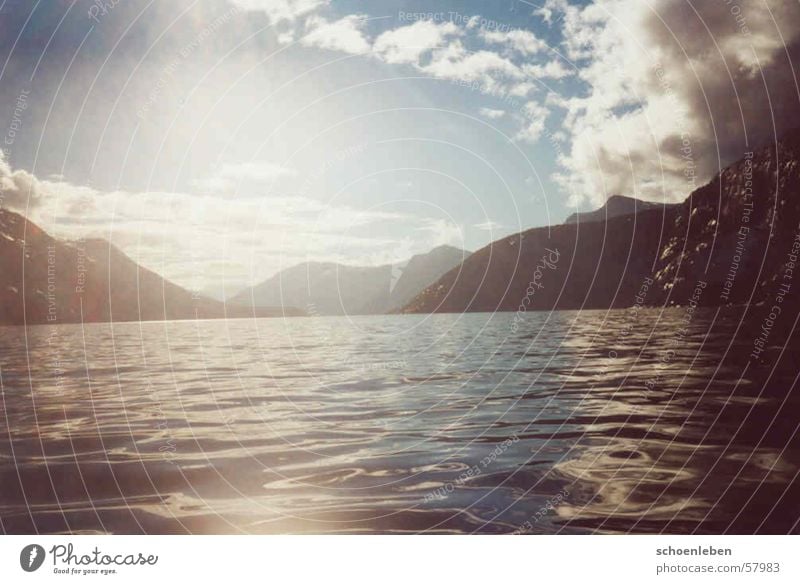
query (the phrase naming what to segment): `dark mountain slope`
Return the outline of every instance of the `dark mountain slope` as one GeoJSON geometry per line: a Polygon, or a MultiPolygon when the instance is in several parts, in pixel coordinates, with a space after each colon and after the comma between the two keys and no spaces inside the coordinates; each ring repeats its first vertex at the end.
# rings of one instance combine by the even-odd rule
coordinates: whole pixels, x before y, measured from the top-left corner
{"type": "Polygon", "coordinates": [[[453,270],[424,291],[405,307],[404,312],[516,311],[527,297],[524,309],[574,308],[595,308],[627,305],[641,286],[641,273],[647,272],[657,258],[661,241],[657,229],[636,229],[640,222],[661,223],[661,211],[647,212],[648,217],[633,216],[621,218],[612,223],[599,222],[534,229],[499,240],[473,254],[463,265],[460,272],[453,270]],[[629,253],[632,247],[637,253],[629,253]],[[529,285],[533,293],[528,295],[529,285]]]}
{"type": "Polygon", "coordinates": [[[525,302],[523,310],[626,307],[638,303],[646,305],[687,304],[695,295],[702,305],[773,301],[780,283],[786,282],[800,216],[800,132],[789,133],[779,144],[759,150],[725,169],[709,184],[693,192],[684,203],[600,221],[533,229],[495,242],[471,255],[459,273],[451,271],[405,306],[404,312],[516,311],[525,302]],[[555,268],[536,269],[548,249],[559,252],[555,268]]]}
{"type": "MultiPolygon", "coordinates": [[[[226,310],[222,303],[195,295],[137,264],[107,241],[94,239],[77,242],[64,242],[51,237],[40,228],[17,213],[0,208],[0,324],[29,324],[210,318],[254,316],[252,312],[240,307],[226,310]]],[[[256,316],[274,316],[282,313],[275,309],[262,309],[256,316]]],[[[296,309],[287,314],[301,314],[296,309]]]]}
{"type": "Polygon", "coordinates": [[[566,224],[582,223],[602,221],[621,216],[635,214],[643,211],[673,207],[674,205],[667,205],[639,200],[634,198],[618,195],[614,195],[608,199],[602,207],[593,211],[580,213],[574,213],[565,220],[566,224]]]}

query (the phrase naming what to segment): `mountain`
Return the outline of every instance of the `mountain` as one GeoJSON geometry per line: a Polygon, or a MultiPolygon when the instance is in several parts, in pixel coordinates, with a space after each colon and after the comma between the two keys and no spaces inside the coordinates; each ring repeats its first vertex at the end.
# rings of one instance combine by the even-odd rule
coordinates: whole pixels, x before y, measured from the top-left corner
{"type": "Polygon", "coordinates": [[[304,307],[310,314],[331,315],[381,314],[400,309],[424,288],[458,265],[469,256],[469,252],[449,246],[440,246],[427,253],[416,255],[405,262],[372,267],[360,267],[330,263],[308,262],[284,270],[265,281],[236,295],[230,302],[248,306],[280,306],[290,300],[292,304],[304,307]]]}
{"type": "Polygon", "coordinates": [[[708,184],[696,190],[682,204],[654,208],[597,222],[575,223],[533,229],[496,241],[469,256],[459,271],[450,271],[403,307],[406,313],[569,309],[698,304],[716,306],[729,304],[774,305],[797,303],[800,275],[794,280],[800,244],[800,132],[794,130],[777,143],[749,154],[720,173],[708,184]]]}
{"type": "Polygon", "coordinates": [[[574,213],[565,220],[566,224],[582,223],[604,221],[616,217],[635,214],[642,211],[675,206],[672,205],[643,201],[630,197],[619,195],[614,195],[608,199],[604,205],[598,209],[590,212],[584,212],[574,213]]]}
{"type": "MultiPolygon", "coordinates": [[[[0,324],[47,324],[93,322],[267,316],[282,315],[281,309],[260,309],[256,314],[243,307],[227,307],[221,303],[189,292],[136,263],[107,241],[96,239],[68,242],[55,239],[19,214],[0,208],[0,324]]],[[[287,315],[300,315],[303,311],[287,310],[287,315]]]]}
{"type": "Polygon", "coordinates": [[[195,292],[194,294],[222,302],[230,301],[242,288],[241,286],[232,286],[229,284],[226,285],[221,282],[210,284],[195,292]]]}

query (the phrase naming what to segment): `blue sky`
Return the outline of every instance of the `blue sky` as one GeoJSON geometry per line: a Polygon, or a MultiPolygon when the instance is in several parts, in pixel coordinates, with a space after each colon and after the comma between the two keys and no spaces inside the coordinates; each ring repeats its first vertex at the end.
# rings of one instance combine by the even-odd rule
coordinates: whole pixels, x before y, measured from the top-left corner
{"type": "Polygon", "coordinates": [[[558,223],[577,208],[594,208],[615,193],[656,200],[679,200],[771,130],[760,119],[757,67],[774,86],[769,95],[779,106],[787,72],[780,55],[796,50],[798,4],[774,0],[746,13],[747,34],[723,1],[692,12],[704,28],[695,30],[680,3],[655,1],[486,1],[224,0],[153,2],[148,0],[32,2],[0,0],[0,117],[7,120],[0,171],[5,202],[63,237],[108,237],[135,259],[184,285],[199,289],[223,280],[233,288],[261,280],[277,270],[308,259],[381,264],[446,243],[475,250],[500,237],[534,226],[558,223]]]}

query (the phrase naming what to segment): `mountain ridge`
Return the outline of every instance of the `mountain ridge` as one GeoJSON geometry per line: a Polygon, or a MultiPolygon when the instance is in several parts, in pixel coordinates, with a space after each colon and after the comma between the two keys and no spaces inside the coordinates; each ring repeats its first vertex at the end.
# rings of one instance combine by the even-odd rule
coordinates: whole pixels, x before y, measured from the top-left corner
{"type": "Polygon", "coordinates": [[[288,316],[301,316],[303,312],[294,308],[284,310],[264,307],[254,311],[235,306],[229,307],[220,302],[194,294],[137,263],[106,240],[93,238],[77,241],[62,241],[51,236],[33,222],[12,211],[0,207],[0,267],[4,279],[0,287],[0,325],[45,324],[172,320],[288,316]]]}
{"type": "Polygon", "coordinates": [[[245,306],[259,306],[264,304],[280,306],[286,298],[291,298],[313,315],[333,315],[384,314],[400,309],[421,290],[451,269],[458,266],[470,253],[449,245],[440,245],[425,253],[416,254],[404,261],[376,266],[363,266],[313,261],[297,264],[281,271],[260,283],[236,294],[230,302],[245,306]]]}
{"type": "Polygon", "coordinates": [[[681,203],[668,204],[666,203],[659,203],[646,201],[622,195],[613,195],[607,199],[605,203],[600,207],[592,211],[582,212],[577,212],[570,215],[563,223],[567,224],[582,223],[607,220],[616,217],[626,215],[630,215],[649,210],[678,205],[681,203]]]}
{"type": "Polygon", "coordinates": [[[532,229],[495,241],[467,258],[458,275],[450,271],[401,309],[405,313],[625,308],[634,305],[646,285],[642,306],[684,305],[690,302],[711,306],[767,302],[786,269],[786,254],[792,250],[800,219],[800,131],[787,133],[777,144],[760,148],[725,168],[707,184],[695,190],[679,205],[645,210],[601,221],[572,223],[532,229]],[[559,250],[558,268],[544,273],[534,294],[527,294],[531,271],[547,248],[559,250]],[[705,283],[699,299],[693,300],[699,282],[705,283]]]}

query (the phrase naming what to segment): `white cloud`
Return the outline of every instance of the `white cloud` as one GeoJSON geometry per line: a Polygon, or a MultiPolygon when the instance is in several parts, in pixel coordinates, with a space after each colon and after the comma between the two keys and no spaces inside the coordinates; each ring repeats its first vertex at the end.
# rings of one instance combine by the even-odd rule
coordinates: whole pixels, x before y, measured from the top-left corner
{"type": "Polygon", "coordinates": [[[413,24],[386,31],[377,37],[374,44],[374,49],[379,56],[388,63],[400,63],[421,65],[420,60],[425,54],[436,48],[441,48],[449,39],[462,35],[462,30],[452,22],[435,23],[428,20],[419,20],[413,24]]]}
{"type": "Polygon", "coordinates": [[[294,170],[268,162],[249,162],[247,163],[225,163],[211,176],[193,181],[192,185],[204,192],[223,192],[235,188],[244,183],[271,183],[281,178],[293,176],[297,173],[294,170]]]}
{"type": "Polygon", "coordinates": [[[531,77],[536,78],[562,79],[574,74],[574,70],[567,68],[560,60],[554,60],[545,63],[544,65],[538,64],[526,64],[522,66],[524,72],[531,77]]]}
{"type": "MultiPolygon", "coordinates": [[[[3,192],[18,210],[24,210],[27,202],[27,185],[33,185],[37,207],[28,209],[30,218],[51,235],[67,239],[102,238],[109,240],[138,263],[189,289],[197,290],[223,282],[231,288],[253,284],[270,276],[281,268],[306,260],[358,263],[370,257],[377,245],[385,244],[388,231],[421,234],[415,240],[424,251],[442,243],[463,243],[459,230],[452,223],[399,213],[356,208],[345,204],[332,204],[311,196],[281,195],[231,198],[208,193],[104,191],[59,180],[40,180],[26,171],[12,169],[0,154],[0,182],[3,192]]],[[[275,175],[286,176],[286,169],[268,164],[231,164],[220,169],[219,177],[235,176],[237,180],[246,175],[260,180],[275,175]]]]}
{"type": "Polygon", "coordinates": [[[266,13],[272,23],[285,22],[291,22],[320,8],[329,4],[329,0],[228,0],[235,6],[247,11],[258,11],[266,13]]]}
{"type": "Polygon", "coordinates": [[[662,0],[605,0],[579,9],[570,6],[564,13],[563,32],[567,56],[581,63],[579,77],[587,86],[585,94],[566,98],[560,103],[565,109],[564,126],[571,138],[571,150],[561,159],[563,170],[555,178],[576,203],[586,199],[598,204],[611,195],[622,194],[654,200],[679,200],[711,178],[724,165],[743,156],[744,151],[772,137],[774,114],[779,128],[790,128],[800,124],[800,113],[791,63],[800,59],[800,4],[791,0],[768,0],[758,3],[738,3],[736,15],[727,2],[679,3],[662,0]]]}
{"type": "MultiPolygon", "coordinates": [[[[541,79],[561,79],[572,73],[558,61],[535,60],[534,56],[546,50],[548,45],[529,31],[520,29],[494,30],[479,26],[481,18],[477,16],[460,25],[451,21],[420,20],[382,32],[372,40],[366,31],[366,15],[351,14],[332,22],[316,13],[305,18],[305,35],[299,39],[303,45],[352,54],[368,54],[388,64],[409,65],[424,74],[435,78],[462,82],[484,94],[526,99],[540,87],[544,87],[541,79]]],[[[538,118],[526,121],[517,139],[533,142],[542,131],[546,113],[542,106],[535,112],[538,118]]],[[[301,35],[282,33],[278,41],[284,43],[301,35]]],[[[492,120],[500,115],[483,113],[492,120]]]]}
{"type": "Polygon", "coordinates": [[[541,17],[546,23],[551,25],[554,23],[553,16],[559,16],[568,10],[568,4],[567,0],[544,0],[540,7],[534,10],[533,14],[541,17]]]}
{"type": "Polygon", "coordinates": [[[539,52],[547,50],[548,46],[545,42],[538,38],[531,31],[520,29],[515,29],[507,31],[482,29],[480,33],[481,38],[487,43],[493,45],[499,45],[509,51],[517,52],[525,56],[533,55],[539,52]]]}
{"type": "MultiPolygon", "coordinates": [[[[425,238],[429,243],[429,247],[437,247],[443,245],[449,245],[461,248],[465,248],[463,228],[459,225],[444,219],[425,218],[421,220],[422,225],[415,228],[416,231],[423,232],[425,238]]],[[[421,222],[417,219],[417,223],[421,222]]]]}
{"type": "MultiPolygon", "coordinates": [[[[526,75],[510,54],[506,55],[488,49],[468,50],[464,44],[468,32],[476,38],[485,37],[495,44],[503,44],[508,48],[526,54],[545,46],[529,31],[515,30],[503,33],[468,26],[462,27],[453,22],[438,22],[423,20],[382,32],[372,43],[363,32],[363,16],[351,15],[333,23],[316,16],[309,17],[308,21],[313,29],[303,42],[323,48],[361,54],[371,50],[372,55],[386,63],[411,65],[421,72],[436,78],[478,83],[482,91],[493,93],[504,91],[516,96],[527,95],[535,85],[526,79],[526,75]]],[[[562,73],[553,65],[543,65],[538,76],[550,75],[554,78],[562,73]]]]}
{"type": "Polygon", "coordinates": [[[480,108],[479,113],[483,116],[490,119],[498,119],[504,117],[507,113],[503,110],[488,108],[480,108]]]}
{"type": "Polygon", "coordinates": [[[545,122],[550,113],[549,110],[537,102],[532,101],[526,103],[523,107],[520,113],[525,121],[523,129],[517,134],[517,139],[524,142],[535,143],[540,137],[545,128],[545,122]]]}
{"type": "Polygon", "coordinates": [[[417,254],[429,252],[432,246],[428,246],[426,242],[407,236],[396,239],[387,239],[384,241],[376,241],[375,250],[359,265],[377,266],[392,265],[400,268],[398,275],[412,257],[417,254]]]}
{"type": "Polygon", "coordinates": [[[482,50],[472,52],[465,49],[459,44],[453,43],[448,49],[434,53],[433,59],[430,64],[420,68],[425,72],[441,78],[480,82],[487,91],[500,89],[503,79],[519,79],[524,75],[518,66],[508,59],[490,51],[482,50]]]}
{"type": "Polygon", "coordinates": [[[287,31],[279,34],[278,33],[277,40],[279,44],[287,44],[293,42],[295,38],[294,31],[287,31]]]}
{"type": "Polygon", "coordinates": [[[506,90],[508,94],[514,97],[524,97],[534,91],[538,86],[534,83],[530,81],[522,81],[511,84],[506,90]]]}
{"type": "Polygon", "coordinates": [[[363,27],[366,21],[365,16],[355,14],[344,17],[336,21],[331,22],[322,17],[314,16],[307,20],[306,25],[309,31],[301,40],[302,44],[329,50],[339,51],[351,54],[362,54],[367,52],[372,48],[363,31],[363,27]]]}
{"type": "MultiPolygon", "coordinates": [[[[250,285],[266,278],[279,269],[308,258],[318,261],[358,261],[372,252],[374,239],[381,239],[386,230],[380,227],[386,223],[403,225],[402,230],[410,232],[419,225],[418,219],[391,213],[366,211],[344,205],[333,206],[323,201],[301,196],[281,196],[231,199],[209,195],[196,195],[180,192],[105,192],[66,183],[44,182],[42,206],[31,218],[52,235],[66,238],[99,237],[108,239],[136,261],[187,288],[198,289],[223,281],[230,286],[250,285]],[[225,276],[214,272],[212,266],[227,265],[225,276]],[[352,232],[363,229],[367,236],[352,232]]],[[[430,240],[438,239],[431,233],[430,240]]]]}
{"type": "Polygon", "coordinates": [[[33,175],[23,170],[13,170],[6,160],[4,152],[0,149],[0,207],[18,210],[23,210],[27,208],[35,208],[39,205],[42,194],[40,181],[33,175]]]}
{"type": "Polygon", "coordinates": [[[487,221],[473,225],[473,227],[478,229],[482,231],[487,231],[491,232],[495,230],[502,229],[504,226],[501,224],[491,220],[487,220],[487,221]]]}

